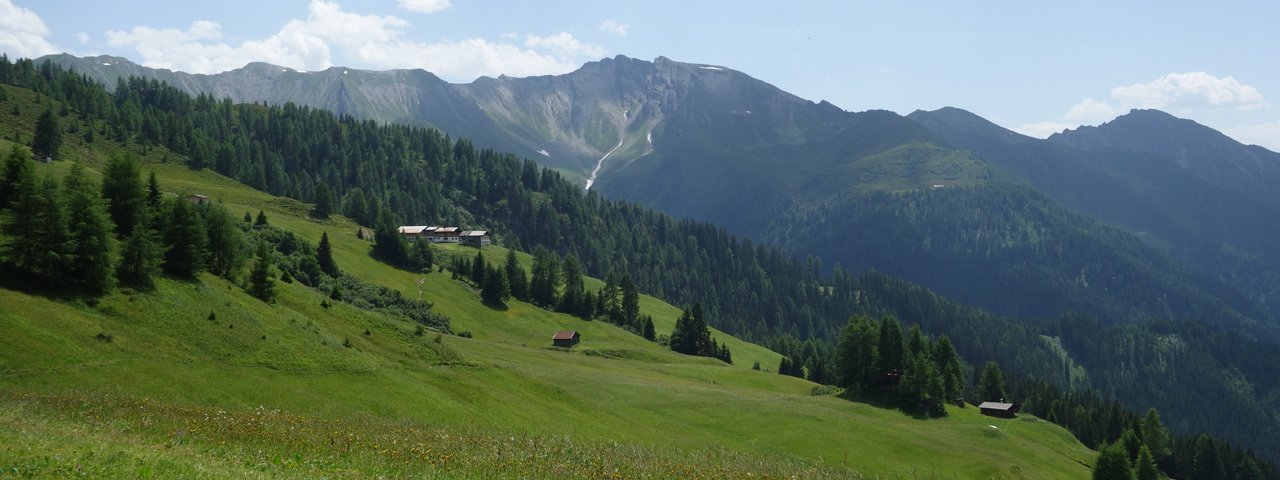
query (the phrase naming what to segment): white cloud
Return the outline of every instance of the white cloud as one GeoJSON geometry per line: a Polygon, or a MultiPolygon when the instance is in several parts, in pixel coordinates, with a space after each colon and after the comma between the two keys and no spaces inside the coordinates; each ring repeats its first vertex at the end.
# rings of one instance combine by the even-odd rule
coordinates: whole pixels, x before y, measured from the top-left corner
{"type": "Polygon", "coordinates": [[[422,42],[407,37],[408,22],[394,16],[365,15],[343,11],[335,1],[311,0],[306,19],[288,21],[275,35],[262,39],[245,41],[235,44],[227,42],[218,23],[198,20],[185,30],[136,27],[128,31],[107,31],[108,44],[137,50],[144,65],[196,73],[215,73],[240,67],[252,61],[261,61],[305,71],[321,70],[333,66],[336,59],[372,68],[423,68],[449,80],[466,81],[481,75],[495,76],[501,74],[521,76],[565,73],[579,66],[586,57],[601,57],[605,51],[600,47],[580,42],[569,33],[560,33],[544,37],[528,35],[523,46],[505,41],[493,42],[478,38],[430,43],[422,42]]]}
{"type": "Polygon", "coordinates": [[[1253,125],[1245,125],[1232,128],[1224,129],[1224,133],[1242,143],[1258,145],[1276,152],[1280,152],[1280,121],[1277,122],[1257,124],[1253,125]]]}
{"type": "Polygon", "coordinates": [[[1112,98],[1123,104],[1141,108],[1172,109],[1176,108],[1233,107],[1244,109],[1258,108],[1266,105],[1266,101],[1258,90],[1251,86],[1242,84],[1232,77],[1219,78],[1204,72],[1169,73],[1151,82],[1116,87],[1111,90],[1112,98]]]}
{"type": "Polygon", "coordinates": [[[451,5],[451,0],[398,0],[399,6],[407,10],[428,14],[449,8],[451,5]]]}
{"type": "Polygon", "coordinates": [[[525,43],[526,47],[544,49],[556,54],[569,57],[580,56],[599,57],[604,55],[604,50],[600,47],[582,43],[570,34],[566,32],[563,32],[544,37],[533,35],[527,35],[525,43]]]}
{"type": "Polygon", "coordinates": [[[1043,139],[1055,133],[1063,132],[1063,130],[1076,127],[1078,124],[1054,122],[1038,122],[1013,128],[1013,130],[1024,135],[1043,139]]]}
{"type": "MultiPolygon", "coordinates": [[[[1043,138],[1064,128],[1071,128],[1084,124],[1095,124],[1110,120],[1132,108],[1145,108],[1171,110],[1182,116],[1192,115],[1197,110],[1229,108],[1239,110],[1250,110],[1269,106],[1268,102],[1255,87],[1241,83],[1232,77],[1216,77],[1205,72],[1169,73],[1149,82],[1116,87],[1111,89],[1109,99],[1099,100],[1092,97],[1086,98],[1069,108],[1061,118],[1067,122],[1048,121],[1030,124],[1013,129],[1029,136],[1043,138]]],[[[1280,135],[1273,135],[1276,123],[1239,127],[1229,134],[1238,139],[1247,138],[1260,139],[1254,142],[1270,148],[1278,145],[1272,140],[1280,135]]]]}
{"type": "Polygon", "coordinates": [[[1086,98],[1076,105],[1072,106],[1063,117],[1068,120],[1085,122],[1086,121],[1106,120],[1115,117],[1118,113],[1115,107],[1106,102],[1100,101],[1093,98],[1086,98]]]}
{"type": "Polygon", "coordinates": [[[12,57],[22,57],[33,58],[48,54],[58,53],[59,49],[46,38],[50,33],[48,28],[39,16],[32,11],[14,4],[11,0],[0,0],[0,51],[12,57]]]}
{"type": "Polygon", "coordinates": [[[580,66],[579,62],[567,58],[527,49],[522,49],[515,45],[489,42],[483,39],[470,39],[462,41],[427,44],[412,42],[369,46],[360,50],[357,55],[362,61],[387,67],[408,66],[423,68],[443,78],[459,80],[464,79],[469,80],[481,75],[496,76],[503,74],[514,76],[527,76],[566,73],[580,66]]]}
{"type": "Polygon", "coordinates": [[[76,34],[77,41],[82,44],[88,44],[90,40],[89,34],[82,32],[76,34]]]}
{"type": "Polygon", "coordinates": [[[625,37],[627,34],[629,29],[629,25],[623,24],[611,19],[606,19],[599,24],[598,29],[602,31],[616,35],[620,37],[625,37]]]}

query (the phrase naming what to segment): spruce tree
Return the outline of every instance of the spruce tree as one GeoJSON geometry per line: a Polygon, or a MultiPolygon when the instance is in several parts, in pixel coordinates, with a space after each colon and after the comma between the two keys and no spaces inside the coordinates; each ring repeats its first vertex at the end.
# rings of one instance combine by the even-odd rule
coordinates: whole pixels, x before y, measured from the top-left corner
{"type": "Polygon", "coordinates": [[[582,271],[577,259],[570,253],[564,257],[561,263],[561,275],[564,286],[561,295],[558,311],[575,315],[582,316],[585,309],[585,289],[582,278],[582,271]]]}
{"type": "Polygon", "coordinates": [[[163,205],[163,197],[155,172],[151,171],[148,176],[147,195],[147,202],[152,212],[160,212],[163,205]]]}
{"type": "Polygon", "coordinates": [[[483,301],[487,304],[495,306],[505,306],[505,302],[510,298],[510,292],[506,275],[505,270],[501,268],[488,269],[483,276],[482,290],[481,294],[483,301]]]}
{"type": "Polygon", "coordinates": [[[412,242],[410,249],[410,261],[418,270],[429,273],[435,262],[433,248],[429,242],[423,239],[419,238],[412,242]]]}
{"type": "Polygon", "coordinates": [[[958,397],[964,388],[962,368],[961,368],[958,355],[953,345],[947,336],[943,335],[932,345],[931,357],[944,388],[943,401],[949,401],[958,397]]]}
{"type": "Polygon", "coordinates": [[[1225,463],[1220,451],[1213,438],[1206,434],[1202,434],[1195,438],[1192,462],[1192,471],[1190,477],[1199,480],[1226,480],[1225,463]]]}
{"type": "Polygon", "coordinates": [[[484,286],[485,275],[488,273],[488,267],[481,251],[477,251],[477,253],[471,264],[471,269],[468,277],[478,286],[484,286]]]}
{"type": "Polygon", "coordinates": [[[332,248],[326,232],[322,232],[322,236],[319,242],[316,252],[316,260],[319,267],[322,272],[330,276],[339,276],[340,272],[332,256],[332,248]]]}
{"type": "Polygon", "coordinates": [[[1136,480],[1159,480],[1160,476],[1155,460],[1147,446],[1143,445],[1140,449],[1135,467],[1136,480]]]}
{"type": "Polygon", "coordinates": [[[1122,447],[1115,445],[1112,445],[1103,447],[1092,469],[1092,480],[1133,480],[1133,475],[1127,455],[1122,447]]]}
{"type": "Polygon", "coordinates": [[[165,250],[163,268],[165,273],[172,276],[184,278],[193,278],[203,269],[205,250],[205,231],[199,216],[186,200],[175,197],[170,203],[166,227],[163,237],[165,250]]]}
{"type": "Polygon", "coordinates": [[[837,365],[838,381],[841,386],[848,389],[859,390],[870,387],[879,381],[884,372],[878,372],[876,351],[879,334],[879,326],[869,317],[859,315],[852,318],[842,330],[837,344],[837,365]]]}
{"type": "Polygon", "coordinates": [[[877,374],[882,378],[881,382],[890,386],[887,374],[891,372],[897,372],[901,373],[905,365],[906,358],[902,333],[900,325],[896,317],[886,316],[881,319],[879,330],[879,336],[877,344],[877,374]]]}
{"type": "Polygon", "coordinates": [[[654,328],[653,320],[651,316],[646,315],[644,321],[644,327],[642,332],[642,336],[647,340],[654,341],[656,337],[655,326],[654,328]]]}
{"type": "Polygon", "coordinates": [[[273,303],[276,295],[275,281],[271,274],[273,252],[267,241],[259,241],[253,268],[250,273],[249,284],[249,294],[265,302],[273,303]]]}
{"type": "Polygon", "coordinates": [[[510,291],[512,297],[522,301],[529,301],[529,290],[528,279],[524,269],[519,264],[514,250],[508,250],[504,266],[510,291]]]}
{"type": "Polygon", "coordinates": [[[1141,421],[1141,430],[1143,443],[1149,448],[1152,454],[1158,461],[1162,461],[1167,458],[1171,454],[1172,440],[1170,434],[1163,425],[1158,412],[1155,408],[1149,408],[1141,421]]]}
{"type": "Polygon", "coordinates": [[[113,288],[115,280],[113,265],[114,246],[112,242],[113,227],[100,197],[98,187],[87,178],[80,163],[74,163],[69,174],[64,181],[68,209],[67,222],[70,241],[72,248],[65,277],[70,283],[90,294],[102,294],[113,288]]]}
{"type": "Polygon", "coordinates": [[[627,325],[633,325],[637,323],[639,319],[639,294],[636,286],[629,275],[624,275],[621,281],[619,288],[622,294],[621,309],[621,323],[627,325]]]}
{"type": "Polygon", "coordinates": [[[141,220],[147,205],[147,193],[142,181],[140,171],[133,156],[119,153],[112,156],[103,173],[101,194],[107,203],[107,210],[116,227],[116,235],[121,238],[128,237],[141,220]]]}
{"type": "Polygon", "coordinates": [[[39,156],[44,156],[57,157],[59,153],[62,142],[62,138],[63,132],[58,122],[57,117],[52,108],[46,108],[37,121],[35,134],[33,140],[32,149],[35,154],[39,156]]]}
{"type": "Polygon", "coordinates": [[[558,290],[560,268],[558,260],[553,253],[540,246],[535,251],[534,260],[530,284],[530,295],[534,304],[544,308],[552,308],[558,305],[557,288],[558,290]]]}
{"type": "Polygon", "coordinates": [[[265,214],[266,211],[260,210],[256,218],[254,223],[254,227],[265,227],[269,225],[268,218],[265,214]]]}
{"type": "Polygon", "coordinates": [[[315,196],[315,205],[309,213],[311,217],[323,220],[329,218],[333,210],[333,201],[331,192],[326,184],[321,183],[316,187],[315,196]]]}
{"type": "Polygon", "coordinates": [[[394,266],[401,267],[407,264],[407,246],[405,240],[398,230],[391,213],[386,210],[379,212],[374,238],[374,243],[372,250],[375,258],[394,266]]]}
{"type": "Polygon", "coordinates": [[[1006,395],[1004,390],[1003,375],[997,363],[993,361],[988,361],[985,365],[981,375],[978,389],[979,399],[981,401],[1003,402],[1006,395]]]}
{"type": "Polygon", "coordinates": [[[3,175],[0,179],[0,210],[8,207],[13,202],[24,182],[29,182],[34,186],[33,175],[30,163],[30,153],[23,147],[15,143],[12,147],[6,159],[3,175]]]}
{"type": "Polygon", "coordinates": [[[607,319],[610,323],[617,324],[621,324],[621,313],[618,298],[618,289],[617,280],[612,271],[606,277],[605,284],[599,292],[597,313],[607,319]]]}

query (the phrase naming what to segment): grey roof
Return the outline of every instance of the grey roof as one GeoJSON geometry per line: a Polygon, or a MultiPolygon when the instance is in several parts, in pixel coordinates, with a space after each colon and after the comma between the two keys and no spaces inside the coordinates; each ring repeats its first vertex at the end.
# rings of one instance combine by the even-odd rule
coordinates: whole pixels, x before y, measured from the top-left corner
{"type": "Polygon", "coordinates": [[[979,405],[979,409],[1009,410],[1014,407],[1014,403],[988,402],[984,402],[979,405]]]}

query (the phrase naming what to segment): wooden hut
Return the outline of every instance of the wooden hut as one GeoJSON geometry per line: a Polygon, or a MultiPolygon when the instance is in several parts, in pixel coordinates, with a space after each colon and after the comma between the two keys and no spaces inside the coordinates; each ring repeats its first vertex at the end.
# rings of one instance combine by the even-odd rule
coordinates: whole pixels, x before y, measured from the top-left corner
{"type": "Polygon", "coordinates": [[[989,402],[984,402],[979,405],[980,412],[985,415],[1002,418],[1014,418],[1019,410],[1018,406],[1013,403],[989,402]]]}
{"type": "Polygon", "coordinates": [[[557,331],[553,336],[553,346],[568,348],[578,344],[580,340],[580,334],[575,331],[557,331]]]}

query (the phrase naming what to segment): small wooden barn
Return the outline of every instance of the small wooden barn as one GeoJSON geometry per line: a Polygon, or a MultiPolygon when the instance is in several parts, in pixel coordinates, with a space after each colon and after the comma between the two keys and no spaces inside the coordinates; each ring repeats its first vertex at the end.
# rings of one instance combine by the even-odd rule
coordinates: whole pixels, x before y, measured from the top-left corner
{"type": "Polygon", "coordinates": [[[1019,410],[1018,406],[1013,403],[989,402],[984,402],[979,405],[980,412],[985,415],[1002,418],[1014,418],[1019,410]]]}
{"type": "Polygon", "coordinates": [[[480,230],[474,231],[463,231],[460,235],[460,243],[464,245],[471,246],[479,248],[490,245],[492,241],[491,237],[488,231],[480,230]]]}
{"type": "Polygon", "coordinates": [[[553,346],[568,348],[578,344],[580,340],[580,334],[575,331],[557,331],[553,336],[553,346]]]}

